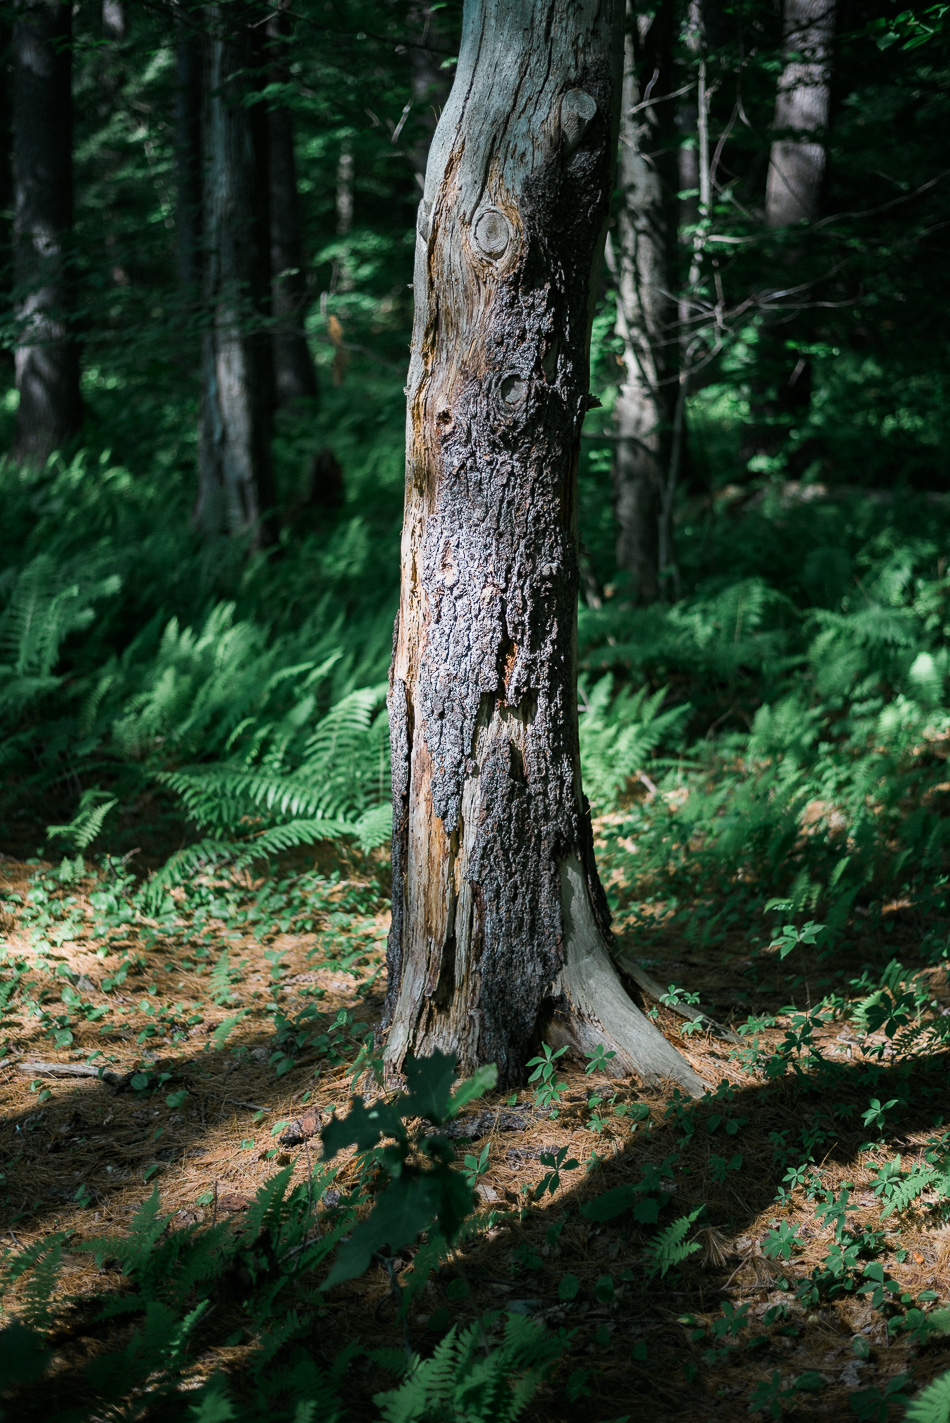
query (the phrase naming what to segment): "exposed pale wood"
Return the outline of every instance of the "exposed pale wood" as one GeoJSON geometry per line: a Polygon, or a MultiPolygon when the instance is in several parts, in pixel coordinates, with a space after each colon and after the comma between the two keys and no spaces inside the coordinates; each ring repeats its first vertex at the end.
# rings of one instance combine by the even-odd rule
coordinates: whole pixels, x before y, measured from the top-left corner
{"type": "Polygon", "coordinates": [[[610,920],[595,869],[589,811],[581,790],[577,732],[575,639],[578,580],[577,452],[588,395],[588,355],[594,271],[600,257],[612,179],[622,54],[622,0],[468,0],[455,83],[433,140],[417,227],[414,334],[408,385],[406,506],[402,548],[403,579],[392,666],[390,705],[394,790],[393,902],[385,1058],[390,1078],[397,1075],[407,1052],[455,1051],[462,1071],[492,1060],[504,1085],[521,1080],[530,1045],[546,1019],[568,1024],[574,1040],[616,1049],[620,1067],[702,1090],[695,1073],[625,996],[604,944],[610,920]]]}

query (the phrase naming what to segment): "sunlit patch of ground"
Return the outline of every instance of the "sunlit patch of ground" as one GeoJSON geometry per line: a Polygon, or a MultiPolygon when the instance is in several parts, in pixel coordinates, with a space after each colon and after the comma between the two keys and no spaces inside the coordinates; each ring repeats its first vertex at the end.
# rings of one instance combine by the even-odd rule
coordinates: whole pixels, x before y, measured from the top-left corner
{"type": "MultiPolygon", "coordinates": [[[[904,1177],[944,1158],[950,1075],[943,1053],[900,1049],[898,1032],[859,1031],[845,1010],[796,1017],[777,964],[737,933],[714,952],[676,940],[662,906],[655,906],[650,970],[659,981],[695,988],[735,1025],[753,1009],[765,1018],[738,1045],[692,1030],[666,1006],[653,1006],[660,1024],[716,1092],[697,1107],[632,1081],[618,1085],[562,1058],[554,1103],[540,1101],[533,1087],[475,1104],[463,1119],[458,1152],[477,1166],[478,1226],[413,1295],[404,1325],[398,1317],[399,1290],[415,1281],[414,1248],[331,1293],[320,1317],[320,1354],[329,1359],[350,1340],[428,1351],[448,1326],[495,1310],[529,1314],[563,1335],[562,1364],[533,1410],[541,1418],[735,1419],[757,1406],[764,1416],[898,1418],[903,1394],[950,1366],[950,1344],[919,1321],[950,1302],[950,1207],[936,1180],[887,1216],[882,1169],[898,1155],[904,1177]],[[657,1210],[598,1218],[597,1198],[618,1186],[644,1181],[657,1210]],[[696,1212],[682,1238],[691,1249],[666,1274],[653,1270],[657,1233],[696,1212]],[[865,1414],[850,1411],[856,1395],[867,1396],[865,1414]],[[550,1179],[561,1152],[560,1183],[550,1179]]],[[[324,1200],[317,1131],[357,1086],[372,1093],[359,1061],[381,1003],[388,910],[378,857],[275,878],[189,885],[151,917],[133,906],[134,883],[121,872],[60,878],[55,867],[0,861],[4,926],[0,1152],[7,1259],[56,1232],[65,1232],[61,1288],[79,1299],[118,1287],[116,1267],[76,1248],[91,1236],[120,1235],[154,1190],[171,1227],[242,1220],[258,1190],[282,1166],[311,1193],[315,1221],[356,1176],[347,1158],[324,1200]]],[[[216,1304],[220,1326],[215,1343],[194,1350],[186,1378],[227,1367],[238,1380],[258,1341],[245,1330],[240,1292],[216,1304]]],[[[392,1380],[365,1360],[348,1377],[345,1395],[353,1418],[375,1417],[371,1395],[392,1380]]],[[[77,1312],[58,1341],[60,1367],[104,1349],[77,1312]]],[[[946,995],[946,969],[929,967],[927,977],[932,1017],[946,995]]],[[[5,1290],[7,1318],[28,1306],[29,1276],[5,1290]]]]}

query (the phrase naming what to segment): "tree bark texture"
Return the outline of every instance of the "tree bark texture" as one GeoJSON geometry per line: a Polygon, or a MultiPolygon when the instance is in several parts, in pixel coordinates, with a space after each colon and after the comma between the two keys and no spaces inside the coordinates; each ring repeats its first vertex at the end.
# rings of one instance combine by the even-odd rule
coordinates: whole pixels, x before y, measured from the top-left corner
{"type": "Polygon", "coordinates": [[[81,421],[78,352],[71,326],[70,245],[72,221],[71,5],[53,0],[18,0],[14,27],[13,142],[15,306],[20,329],[15,355],[16,386],[20,395],[13,457],[24,463],[39,465],[77,434],[81,421]]]}
{"type": "Polygon", "coordinates": [[[784,0],[784,64],[778,87],[774,119],[775,138],[771,146],[766,195],[766,224],[770,229],[814,220],[818,213],[826,160],[824,137],[830,110],[830,72],[836,0],[784,0]]]}
{"type": "Polygon", "coordinates": [[[677,153],[674,104],[666,97],[673,91],[671,5],[660,6],[651,25],[648,43],[640,44],[633,4],[629,4],[620,123],[615,258],[617,293],[617,330],[623,342],[624,375],[616,399],[613,475],[618,567],[627,572],[636,602],[651,603],[661,592],[660,547],[670,548],[671,528],[661,529],[661,522],[671,523],[672,500],[665,497],[672,468],[672,435],[677,399],[679,336],[675,270],[677,153]],[[645,75],[659,103],[643,108],[641,75],[645,75]]]}
{"type": "Polygon", "coordinates": [[[655,1078],[671,1075],[698,1092],[697,1076],[626,996],[605,948],[610,919],[595,867],[589,810],[580,785],[576,704],[577,460],[581,424],[588,405],[589,340],[594,269],[602,248],[613,170],[622,55],[622,0],[467,0],[456,81],[434,137],[417,225],[414,334],[408,385],[406,503],[402,550],[402,584],[391,674],[390,709],[394,783],[393,918],[388,957],[386,1071],[395,1078],[408,1052],[455,1051],[461,1070],[495,1061],[502,1084],[520,1082],[531,1042],[542,1028],[584,1050],[599,1042],[617,1051],[613,1069],[655,1078]]]}
{"type": "MultiPolygon", "coordinates": [[[[303,242],[294,145],[293,117],[290,108],[277,103],[268,109],[270,208],[270,250],[274,328],[273,347],[275,396],[278,406],[302,397],[316,399],[318,390],[315,368],[304,330],[304,321],[308,299],[303,260],[303,242]]],[[[272,80],[279,83],[288,80],[282,53],[290,37],[290,18],[282,7],[270,20],[268,30],[272,51],[272,80]]]]}
{"type": "Polygon", "coordinates": [[[203,71],[204,67],[203,38],[196,26],[196,19],[176,6],[175,44],[176,60],[175,128],[176,178],[177,182],[176,245],[179,284],[183,300],[187,305],[196,301],[201,283],[202,169],[203,71]]]}
{"type": "Polygon", "coordinates": [[[208,7],[211,30],[204,160],[204,293],[207,323],[202,342],[202,387],[197,524],[209,534],[250,533],[254,542],[268,542],[274,495],[270,448],[273,406],[272,356],[269,328],[270,284],[266,106],[241,103],[250,88],[263,82],[266,60],[263,31],[254,5],[233,2],[208,7]]]}

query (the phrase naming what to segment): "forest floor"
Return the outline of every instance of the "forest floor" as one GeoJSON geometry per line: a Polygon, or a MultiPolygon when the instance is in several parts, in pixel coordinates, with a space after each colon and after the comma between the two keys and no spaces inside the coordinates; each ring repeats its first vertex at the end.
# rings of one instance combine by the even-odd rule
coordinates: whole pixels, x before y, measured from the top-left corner
{"type": "MultiPolygon", "coordinates": [[[[560,1360],[531,1407],[533,1418],[658,1419],[901,1417],[908,1396],[950,1364],[950,1174],[946,1166],[950,1089],[947,1060],[911,1031],[949,1001],[946,966],[911,968],[894,988],[892,1021],[850,1017],[846,996],[795,1011],[781,997],[778,955],[753,954],[740,935],[710,953],[688,952],[659,926],[650,943],[650,971],[662,984],[685,983],[717,1019],[743,1027],[740,1044],[692,1031],[666,1006],[655,1008],[660,1024],[714,1090],[704,1102],[607,1078],[561,1058],[553,1103],[531,1085],[516,1094],[489,1094],[457,1123],[458,1151],[475,1180],[480,1212],[460,1245],[413,1290],[414,1249],[329,1292],[319,1310],[319,1357],[332,1360],[350,1342],[428,1352],[450,1325],[505,1312],[532,1316],[561,1339],[560,1360]],[[611,1190],[635,1182],[641,1207],[613,1210],[611,1190]],[[898,1012],[909,980],[917,1013],[898,1012]]],[[[274,877],[191,882],[150,917],[132,905],[133,878],[119,861],[97,871],[0,857],[4,942],[0,1031],[0,1150],[7,1320],[37,1308],[35,1284],[9,1266],[56,1236],[61,1252],[52,1299],[61,1312],[54,1371],[40,1389],[20,1393],[17,1417],[42,1418],[51,1398],[88,1387],[82,1368],[127,1336],[89,1324],[88,1300],[120,1287],[116,1251],[85,1252],[89,1237],[122,1237],[153,1191],[170,1229],[240,1221],[267,1180],[284,1166],[330,1212],[355,1165],[347,1160],[329,1187],[321,1180],[319,1127],[365,1083],[359,1055],[381,1006],[388,913],[386,857],[327,850],[316,866],[287,863],[274,877]]],[[[216,1294],[214,1329],[196,1337],[181,1371],[196,1381],[223,1368],[237,1387],[259,1343],[238,1288],[216,1294]]],[[[348,1417],[371,1418],[386,1370],[364,1358],[345,1375],[348,1417]]]]}

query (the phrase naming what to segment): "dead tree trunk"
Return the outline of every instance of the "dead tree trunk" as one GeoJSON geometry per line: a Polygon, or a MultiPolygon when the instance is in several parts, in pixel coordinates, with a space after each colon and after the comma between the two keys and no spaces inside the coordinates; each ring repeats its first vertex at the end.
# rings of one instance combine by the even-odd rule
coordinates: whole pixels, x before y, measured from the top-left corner
{"type": "Polygon", "coordinates": [[[594,861],[590,815],[580,782],[576,702],[577,462],[581,424],[587,407],[593,275],[603,244],[616,140],[622,56],[623,0],[467,0],[456,82],[434,137],[417,225],[414,334],[408,385],[407,473],[401,594],[391,674],[390,714],[394,773],[393,918],[388,957],[386,1070],[396,1076],[408,1052],[454,1051],[463,1070],[496,1061],[502,1084],[521,1081],[529,1046],[539,1032],[584,1050],[599,1043],[617,1052],[611,1067],[652,1080],[671,1077],[698,1093],[700,1079],[626,995],[608,954],[609,915],[594,861]]]}
{"type": "Polygon", "coordinates": [[[195,521],[208,534],[250,533],[254,543],[268,542],[274,499],[270,446],[273,408],[269,302],[270,285],[266,107],[260,103],[248,106],[241,101],[265,78],[265,37],[255,4],[233,2],[209,6],[210,46],[204,168],[204,292],[207,324],[202,343],[202,401],[199,452],[199,487],[195,521]]]}
{"type": "Polygon", "coordinates": [[[675,295],[676,179],[675,109],[672,100],[672,5],[661,4],[642,42],[638,34],[633,4],[629,4],[621,110],[618,176],[617,240],[613,250],[617,291],[617,330],[623,342],[624,375],[616,398],[613,477],[618,567],[627,573],[635,601],[652,603],[661,592],[660,546],[671,547],[671,527],[660,538],[662,520],[671,523],[672,501],[666,497],[671,470],[672,436],[677,399],[678,313],[675,295]],[[645,74],[657,103],[643,108],[640,75],[645,74]]]}
{"type": "MultiPolygon", "coordinates": [[[[303,246],[294,141],[292,112],[284,104],[275,104],[268,109],[270,205],[270,244],[274,325],[273,345],[275,396],[278,405],[285,405],[299,398],[316,399],[318,392],[315,368],[304,330],[304,319],[308,300],[306,279],[303,267],[303,246]]],[[[283,53],[290,36],[290,19],[283,5],[270,19],[268,30],[272,51],[271,81],[282,83],[288,79],[283,53]]]]}
{"type": "Polygon", "coordinates": [[[38,466],[77,434],[81,423],[78,350],[73,336],[69,246],[71,238],[73,194],[72,171],[71,5],[52,0],[18,0],[14,30],[13,138],[15,302],[19,331],[15,353],[16,386],[20,395],[13,458],[38,466]]]}

